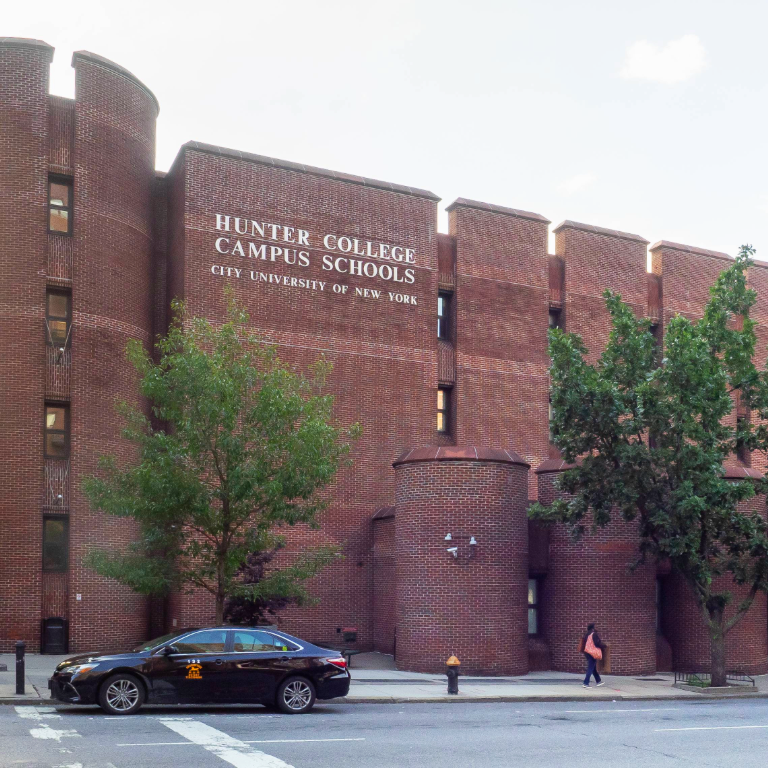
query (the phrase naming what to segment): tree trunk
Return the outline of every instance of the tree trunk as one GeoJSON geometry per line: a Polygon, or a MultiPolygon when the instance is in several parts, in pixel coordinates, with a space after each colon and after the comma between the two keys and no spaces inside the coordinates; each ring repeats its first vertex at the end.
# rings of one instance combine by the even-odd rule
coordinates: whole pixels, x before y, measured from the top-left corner
{"type": "Polygon", "coordinates": [[[723,612],[717,612],[711,616],[709,624],[711,661],[711,685],[714,687],[722,687],[726,685],[726,666],[725,637],[723,617],[723,612]]]}
{"type": "Polygon", "coordinates": [[[224,595],[217,591],[216,600],[216,625],[220,626],[224,624],[224,620],[223,616],[224,610],[224,601],[225,603],[224,595]]]}

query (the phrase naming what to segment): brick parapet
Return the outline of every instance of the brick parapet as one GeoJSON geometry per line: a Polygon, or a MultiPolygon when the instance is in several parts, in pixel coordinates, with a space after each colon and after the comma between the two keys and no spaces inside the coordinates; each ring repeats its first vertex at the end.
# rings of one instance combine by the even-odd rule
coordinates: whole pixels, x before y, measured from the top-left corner
{"type": "MultiPolygon", "coordinates": [[[[123,422],[114,409],[118,399],[146,408],[137,395],[137,376],[124,355],[128,339],[136,338],[149,345],[153,329],[153,218],[156,100],[140,82],[98,56],[74,54],[75,80],[74,191],[77,204],[74,220],[73,331],[71,414],[71,466],[74,477],[81,478],[97,471],[98,457],[109,452],[125,463],[135,460],[135,448],[122,437],[123,422]]],[[[148,628],[146,599],[114,581],[99,576],[83,565],[83,559],[93,545],[123,550],[136,537],[137,527],[130,521],[111,518],[91,509],[78,482],[74,483],[70,527],[70,650],[119,649],[144,638],[148,628]]]]}
{"type": "MultiPolygon", "coordinates": [[[[459,199],[450,207],[449,228],[456,241],[456,385],[455,389],[456,423],[454,438],[457,444],[482,444],[515,448],[532,467],[547,453],[548,376],[547,337],[549,306],[549,262],[547,252],[547,220],[537,215],[459,199]]],[[[530,497],[535,497],[536,485],[532,482],[529,488],[530,497]]]]}

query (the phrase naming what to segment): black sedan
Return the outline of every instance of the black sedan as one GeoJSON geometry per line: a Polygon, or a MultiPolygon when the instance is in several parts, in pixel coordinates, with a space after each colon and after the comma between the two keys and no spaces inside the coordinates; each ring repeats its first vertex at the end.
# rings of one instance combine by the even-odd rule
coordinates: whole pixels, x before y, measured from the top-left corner
{"type": "Polygon", "coordinates": [[[52,697],[62,702],[77,704],[99,704],[107,713],[117,715],[134,714],[145,703],[256,703],[277,707],[288,715],[309,712],[317,699],[330,699],[344,696],[349,692],[350,678],[345,659],[336,652],[312,644],[278,631],[235,627],[215,627],[204,629],[187,629],[155,639],[130,652],[110,655],[82,655],[71,657],[58,665],[49,683],[52,697]]]}

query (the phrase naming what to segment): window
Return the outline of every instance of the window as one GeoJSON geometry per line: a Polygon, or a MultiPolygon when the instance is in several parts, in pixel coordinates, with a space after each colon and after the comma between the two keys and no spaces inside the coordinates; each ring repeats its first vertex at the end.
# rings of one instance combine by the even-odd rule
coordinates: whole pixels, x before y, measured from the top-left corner
{"type": "Polygon", "coordinates": [[[63,515],[45,516],[43,520],[43,571],[54,572],[62,572],[68,570],[69,519],[63,515]]]}
{"type": "Polygon", "coordinates": [[[550,394],[548,405],[548,438],[550,443],[554,442],[554,436],[552,426],[554,413],[553,412],[552,398],[550,394]]]}
{"type": "Polygon", "coordinates": [[[266,632],[254,631],[236,631],[234,634],[234,652],[269,652],[274,651],[274,640],[272,636],[266,632]]]}
{"type": "Polygon", "coordinates": [[[539,581],[534,578],[529,578],[528,583],[528,635],[537,635],[539,632],[539,581]]]}
{"type": "Polygon", "coordinates": [[[71,295],[67,292],[48,290],[46,298],[47,343],[52,346],[65,347],[69,345],[69,338],[71,323],[71,295]]]}
{"type": "Polygon", "coordinates": [[[649,330],[653,338],[654,350],[654,356],[655,366],[660,367],[663,354],[663,335],[661,323],[652,323],[649,330]]]}
{"type": "Polygon", "coordinates": [[[442,388],[438,388],[437,393],[437,431],[444,433],[449,431],[449,416],[450,394],[450,390],[442,388]]]}
{"type": "Polygon", "coordinates": [[[738,436],[742,431],[747,429],[747,417],[743,416],[737,416],[737,423],[736,455],[739,461],[748,466],[749,466],[751,458],[750,453],[743,438],[738,436]]]}
{"type": "Polygon", "coordinates": [[[562,324],[561,309],[554,309],[550,308],[549,311],[548,328],[562,328],[562,324]]]}
{"type": "Polygon", "coordinates": [[[450,329],[450,320],[449,316],[451,304],[451,293],[440,292],[438,295],[438,312],[437,335],[439,339],[449,339],[450,329]]]}
{"type": "Polygon", "coordinates": [[[61,405],[46,405],[45,410],[44,439],[44,454],[46,458],[69,458],[69,407],[61,405]]]}
{"type": "Polygon", "coordinates": [[[173,643],[178,649],[180,653],[186,654],[209,653],[223,653],[226,645],[226,630],[203,630],[187,636],[177,642],[173,643]]]}
{"type": "Polygon", "coordinates": [[[60,177],[50,177],[49,182],[49,217],[48,228],[49,232],[68,235],[72,233],[72,180],[60,177]]]}
{"type": "Polygon", "coordinates": [[[266,632],[253,630],[238,630],[234,632],[234,652],[268,652],[296,650],[296,646],[281,638],[276,637],[266,632]]]}

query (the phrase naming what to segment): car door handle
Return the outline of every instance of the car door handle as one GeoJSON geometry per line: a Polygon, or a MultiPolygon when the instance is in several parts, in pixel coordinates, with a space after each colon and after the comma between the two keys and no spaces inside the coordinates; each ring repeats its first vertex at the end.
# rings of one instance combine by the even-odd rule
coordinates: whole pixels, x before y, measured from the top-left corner
{"type": "Polygon", "coordinates": [[[217,665],[221,665],[223,662],[223,660],[221,659],[216,659],[215,662],[217,665]]]}

